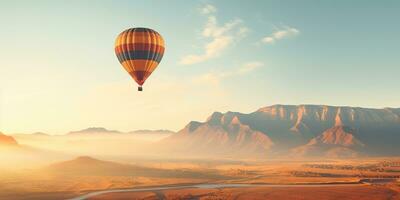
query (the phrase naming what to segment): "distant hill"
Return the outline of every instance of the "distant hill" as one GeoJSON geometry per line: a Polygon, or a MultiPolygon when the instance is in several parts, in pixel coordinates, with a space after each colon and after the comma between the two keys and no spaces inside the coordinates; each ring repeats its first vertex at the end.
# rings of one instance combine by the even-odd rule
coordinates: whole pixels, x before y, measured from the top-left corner
{"type": "Polygon", "coordinates": [[[246,151],[267,156],[268,154],[281,155],[286,155],[292,152],[298,152],[304,156],[325,155],[330,153],[340,156],[357,155],[361,152],[365,155],[400,155],[400,108],[389,108],[379,109],[339,106],[315,105],[274,105],[258,109],[254,112],[247,114],[236,112],[229,112],[225,113],[215,112],[204,122],[191,122],[179,132],[164,139],[161,143],[169,145],[178,152],[202,152],[206,150],[211,153],[223,153],[232,152],[233,156],[237,151],[242,152],[246,151]]]}
{"type": "Polygon", "coordinates": [[[138,130],[127,132],[123,132],[115,130],[109,130],[105,128],[101,127],[92,127],[77,131],[72,131],[67,134],[68,135],[97,135],[104,134],[102,135],[119,134],[170,134],[174,133],[174,132],[167,130],[138,130]]]}
{"type": "Polygon", "coordinates": [[[343,126],[339,125],[326,130],[320,135],[310,140],[307,144],[294,149],[293,150],[294,155],[304,155],[336,157],[355,157],[359,155],[365,145],[355,137],[355,130],[348,127],[343,126]]]}
{"type": "MultiPolygon", "coordinates": [[[[8,136],[0,133],[0,156],[1,160],[0,164],[0,168],[6,168],[17,169],[26,167],[39,166],[44,163],[48,162],[50,160],[56,160],[64,157],[66,155],[62,153],[38,147],[34,147],[26,144],[24,141],[20,142],[17,136],[12,137],[13,136],[8,136]],[[16,137],[17,139],[13,138],[16,137]]],[[[43,138],[40,136],[32,136],[35,137],[39,137],[41,141],[43,138]]],[[[23,133],[19,135],[24,135],[23,133]]],[[[30,133],[26,135],[31,135],[30,133]]]]}
{"type": "Polygon", "coordinates": [[[73,135],[90,134],[118,134],[122,132],[114,130],[109,130],[105,128],[101,127],[91,127],[82,130],[76,131],[72,131],[67,134],[69,135],[73,135]]]}
{"type": "Polygon", "coordinates": [[[39,136],[50,136],[48,134],[41,132],[34,132],[36,133],[32,133],[32,135],[39,136]]]}
{"type": "Polygon", "coordinates": [[[170,178],[175,177],[179,177],[202,178],[200,179],[216,177],[220,175],[207,172],[208,173],[199,172],[191,170],[173,170],[145,167],[119,163],[115,162],[105,161],[97,159],[87,156],[82,156],[71,160],[55,163],[51,165],[44,168],[45,171],[57,174],[68,175],[84,175],[86,176],[91,175],[100,176],[109,175],[113,176],[117,175],[130,176],[160,177],[170,178]]]}
{"type": "Polygon", "coordinates": [[[11,136],[4,135],[4,134],[0,132],[0,146],[18,146],[18,144],[16,140],[11,136]]]}
{"type": "Polygon", "coordinates": [[[171,134],[175,133],[175,132],[168,130],[160,129],[162,130],[139,130],[131,131],[128,133],[135,134],[171,134]]]}
{"type": "Polygon", "coordinates": [[[20,141],[20,139],[29,138],[33,138],[40,139],[48,137],[52,136],[51,135],[44,133],[40,132],[36,132],[34,133],[28,134],[20,133],[12,134],[11,136],[15,138],[18,141],[20,141]]]}
{"type": "Polygon", "coordinates": [[[97,173],[101,173],[99,174],[108,173],[112,173],[113,170],[120,171],[133,170],[133,167],[130,166],[112,162],[98,160],[88,156],[83,156],[75,158],[75,159],[57,163],[53,164],[48,167],[48,169],[65,173],[90,173],[88,174],[97,173]]]}

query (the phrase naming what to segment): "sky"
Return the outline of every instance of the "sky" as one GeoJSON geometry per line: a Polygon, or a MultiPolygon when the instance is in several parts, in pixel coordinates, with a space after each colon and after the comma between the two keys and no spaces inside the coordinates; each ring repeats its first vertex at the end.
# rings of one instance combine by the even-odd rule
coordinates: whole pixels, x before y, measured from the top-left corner
{"type": "Polygon", "coordinates": [[[399,52],[400,42],[398,21],[400,17],[400,1],[392,0],[374,1],[354,0],[320,1],[260,0],[246,1],[232,0],[210,1],[206,0],[194,1],[177,0],[119,1],[61,0],[44,1],[0,1],[0,119],[0,131],[7,133],[30,133],[39,131],[54,134],[60,134],[89,127],[103,127],[125,131],[140,129],[168,129],[176,131],[182,128],[191,120],[203,121],[214,111],[236,111],[246,113],[252,112],[261,107],[277,104],[321,104],[380,108],[387,107],[400,107],[400,61],[399,52]],[[157,31],[164,37],[166,49],[163,59],[158,67],[144,85],[144,92],[137,92],[137,85],[124,70],[116,58],[113,47],[116,36],[124,30],[132,27],[148,27],[157,31]]]}

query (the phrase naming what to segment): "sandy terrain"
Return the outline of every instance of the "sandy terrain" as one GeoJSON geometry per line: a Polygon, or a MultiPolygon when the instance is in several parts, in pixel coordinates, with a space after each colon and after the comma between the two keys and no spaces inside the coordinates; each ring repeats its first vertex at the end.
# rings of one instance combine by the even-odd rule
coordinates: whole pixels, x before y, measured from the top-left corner
{"type": "Polygon", "coordinates": [[[400,166],[397,158],[376,158],[374,159],[310,161],[242,161],[238,162],[212,161],[170,161],[166,162],[160,161],[146,162],[143,167],[152,167],[150,171],[157,172],[160,176],[150,174],[140,168],[123,165],[99,161],[83,162],[79,159],[66,162],[60,162],[55,169],[46,167],[40,169],[8,170],[0,174],[0,199],[37,199],[43,200],[72,198],[96,191],[113,189],[134,188],[180,184],[185,185],[204,183],[237,183],[268,184],[321,184],[354,183],[341,187],[298,187],[292,188],[282,187],[207,189],[192,189],[170,190],[159,192],[121,193],[105,194],[91,199],[101,199],[120,198],[125,199],[127,194],[132,199],[156,199],[162,197],[169,199],[184,199],[191,196],[195,196],[201,199],[245,199],[249,197],[264,199],[275,199],[288,197],[299,197],[296,199],[313,199],[317,197],[321,199],[333,199],[343,197],[357,199],[383,199],[399,199],[400,182],[396,183],[373,185],[353,185],[361,181],[370,182],[376,179],[381,180],[386,179],[395,180],[400,177],[400,166]],[[93,174],[81,173],[93,168],[93,174]],[[137,169],[142,170],[138,175],[137,169]]]}
{"type": "Polygon", "coordinates": [[[177,199],[201,199],[205,200],[228,199],[255,199],[266,200],[285,199],[308,200],[313,200],[317,199],[322,200],[349,199],[347,200],[371,200],[394,199],[400,199],[399,192],[393,190],[386,186],[350,186],[314,187],[263,187],[241,188],[209,189],[192,189],[172,190],[148,192],[128,193],[113,193],[101,195],[94,197],[88,199],[93,200],[105,200],[118,199],[122,200],[135,199],[168,199],[172,200],[177,199]]]}

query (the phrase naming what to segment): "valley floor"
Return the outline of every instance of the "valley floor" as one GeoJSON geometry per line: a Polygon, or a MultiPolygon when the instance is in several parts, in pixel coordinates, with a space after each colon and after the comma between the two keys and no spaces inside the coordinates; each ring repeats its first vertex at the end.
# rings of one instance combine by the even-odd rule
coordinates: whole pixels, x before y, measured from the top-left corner
{"type": "Polygon", "coordinates": [[[182,187],[176,188],[152,189],[148,191],[134,192],[115,192],[92,196],[89,199],[180,199],[323,199],[364,199],[368,200],[381,199],[400,199],[400,165],[399,158],[379,158],[350,160],[272,161],[242,161],[238,162],[210,161],[160,161],[144,163],[148,168],[138,168],[133,165],[123,165],[86,158],[82,158],[55,165],[57,170],[49,167],[35,170],[3,171],[0,175],[0,199],[15,200],[37,200],[70,199],[98,191],[106,191],[118,189],[154,188],[155,187],[177,185],[182,187]],[[205,187],[195,188],[191,186],[204,183],[221,184],[232,184],[225,187],[205,187]],[[247,184],[247,187],[232,187],[236,184],[247,184]],[[65,173],[72,165],[76,171],[65,173]],[[100,166],[104,167],[100,171],[96,171],[100,166]]]}
{"type": "Polygon", "coordinates": [[[375,200],[390,199],[395,200],[400,199],[400,192],[388,185],[373,186],[371,185],[347,185],[337,186],[333,185],[328,187],[324,186],[321,187],[316,185],[312,187],[308,186],[289,187],[287,186],[273,186],[275,187],[262,186],[242,188],[230,188],[208,189],[200,189],[196,188],[163,190],[140,192],[129,192],[111,193],[95,196],[87,199],[94,200],[123,200],[136,199],[159,200],[165,199],[169,200],[178,199],[190,199],[213,200],[229,200],[233,199],[238,200],[254,199],[265,200],[288,199],[305,200],[313,200],[317,199],[322,200],[334,200],[338,199],[357,200],[375,200]]]}

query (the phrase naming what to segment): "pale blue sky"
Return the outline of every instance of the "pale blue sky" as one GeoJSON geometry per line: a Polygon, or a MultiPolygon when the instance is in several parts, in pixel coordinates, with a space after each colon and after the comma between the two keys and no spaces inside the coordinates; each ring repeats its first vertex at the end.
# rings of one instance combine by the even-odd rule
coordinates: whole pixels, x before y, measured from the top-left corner
{"type": "Polygon", "coordinates": [[[399,77],[400,71],[399,49],[400,45],[400,2],[395,0],[373,1],[322,1],[183,1],[153,1],[0,1],[0,55],[0,131],[9,133],[43,131],[54,133],[61,133],[90,126],[99,126],[126,131],[137,129],[181,129],[189,120],[203,120],[213,111],[229,111],[251,112],[263,106],[274,104],[324,104],[369,107],[400,107],[399,77]],[[150,27],[162,34],[166,42],[166,52],[159,67],[145,84],[143,93],[136,92],[136,85],[119,64],[113,52],[114,40],[118,33],[129,27],[150,27]]]}

